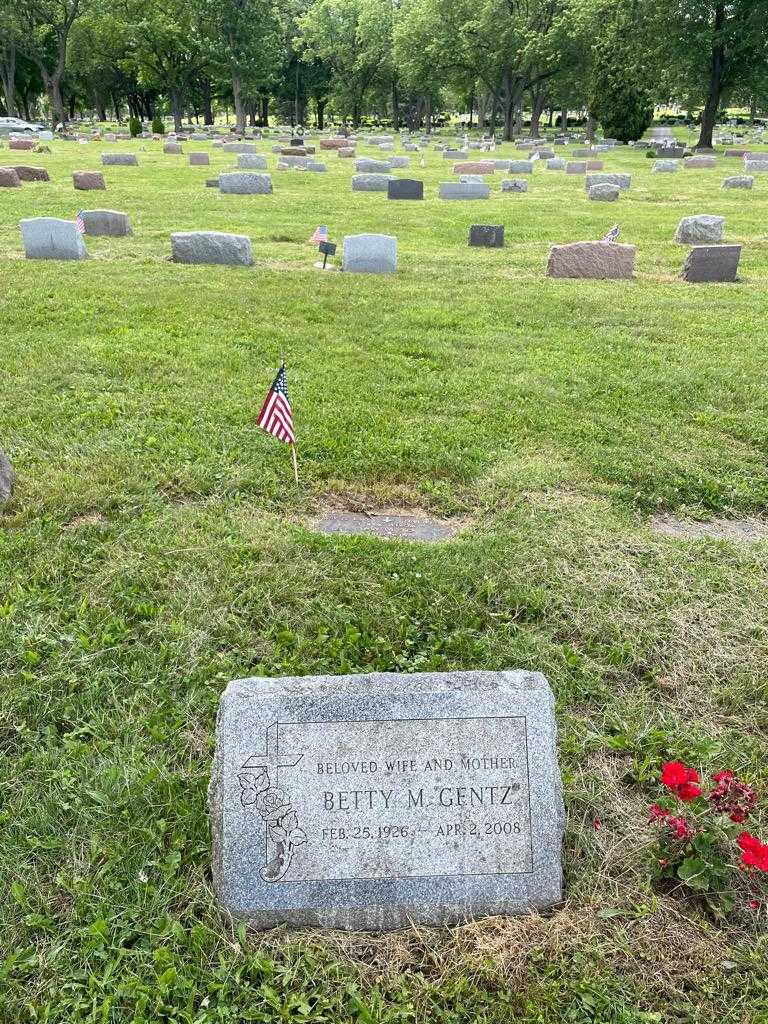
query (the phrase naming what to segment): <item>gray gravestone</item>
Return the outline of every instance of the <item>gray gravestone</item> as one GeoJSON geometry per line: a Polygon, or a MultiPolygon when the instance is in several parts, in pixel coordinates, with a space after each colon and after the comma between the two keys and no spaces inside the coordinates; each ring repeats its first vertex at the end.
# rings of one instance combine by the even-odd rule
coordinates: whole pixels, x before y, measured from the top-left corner
{"type": "Polygon", "coordinates": [[[745,160],[744,165],[744,169],[748,174],[763,173],[768,173],[768,154],[764,157],[762,156],[759,158],[745,160]]]}
{"type": "Polygon", "coordinates": [[[743,189],[750,190],[753,188],[754,178],[750,176],[732,176],[723,180],[721,188],[726,189],[743,189]]]}
{"type": "Polygon", "coordinates": [[[92,236],[123,237],[133,235],[128,214],[111,210],[91,210],[81,212],[81,216],[85,226],[85,235],[92,236]]]}
{"type": "Polygon", "coordinates": [[[10,461],[4,452],[0,451],[0,506],[8,502],[14,493],[15,485],[15,472],[10,461]]]}
{"type": "Polygon", "coordinates": [[[256,153],[256,146],[254,143],[234,142],[232,143],[224,143],[221,148],[223,152],[228,153],[242,154],[245,153],[256,153]]]}
{"type": "Polygon", "coordinates": [[[257,169],[266,170],[268,165],[265,156],[254,153],[239,153],[237,156],[237,166],[241,169],[257,169]]]}
{"type": "Polygon", "coordinates": [[[545,678],[536,672],[473,672],[437,674],[374,674],[355,676],[240,680],[230,683],[221,700],[217,723],[216,749],[209,791],[215,893],[226,912],[261,929],[277,926],[386,930],[415,924],[450,925],[489,915],[521,913],[558,904],[562,898],[562,838],[565,819],[557,754],[553,696],[545,678]]]}
{"type": "Polygon", "coordinates": [[[533,174],[534,168],[534,162],[526,160],[509,160],[507,169],[510,173],[517,174],[521,173],[528,174],[533,174]]]}
{"type": "Polygon", "coordinates": [[[622,191],[631,189],[631,175],[623,173],[587,173],[585,180],[585,188],[588,190],[596,185],[609,184],[618,186],[622,191]]]}
{"type": "Polygon", "coordinates": [[[520,193],[528,191],[528,181],[524,179],[504,179],[501,183],[501,192],[516,192],[520,193]]]}
{"type": "Polygon", "coordinates": [[[619,200],[620,190],[618,185],[605,183],[591,186],[588,190],[588,198],[593,201],[613,202],[619,200]]]}
{"type": "Polygon", "coordinates": [[[342,269],[349,272],[382,274],[395,273],[397,264],[397,239],[393,236],[378,234],[359,234],[344,236],[342,269]]]}
{"type": "Polygon", "coordinates": [[[87,251],[81,234],[74,221],[45,217],[22,220],[20,223],[26,258],[33,259],[78,260],[87,258],[87,251]]]}
{"type": "Polygon", "coordinates": [[[547,170],[564,170],[566,167],[566,162],[564,158],[557,157],[555,158],[551,158],[547,160],[545,165],[547,170]]]}
{"type": "Polygon", "coordinates": [[[654,163],[652,170],[656,173],[673,173],[679,171],[679,162],[675,159],[657,159],[654,163]]]}
{"type": "Polygon", "coordinates": [[[442,182],[439,186],[439,197],[444,200],[466,200],[487,199],[490,195],[490,185],[483,182],[442,182]]]}
{"type": "Polygon", "coordinates": [[[706,245],[694,247],[689,254],[682,268],[681,275],[684,280],[695,283],[708,282],[732,282],[736,280],[741,252],[741,245],[706,245]]]}
{"type": "Polygon", "coordinates": [[[504,225],[485,225],[475,224],[470,226],[468,242],[469,246],[476,247],[491,247],[500,248],[504,246],[504,225]]]}
{"type": "Polygon", "coordinates": [[[173,262],[189,264],[208,264],[234,266],[251,266],[253,262],[250,238],[245,236],[213,231],[200,231],[198,232],[180,232],[171,234],[172,256],[173,262]]]}
{"type": "Polygon", "coordinates": [[[20,177],[15,169],[11,167],[0,167],[0,187],[20,187],[22,183],[20,177]]]}
{"type": "Polygon", "coordinates": [[[167,155],[179,155],[183,153],[183,149],[181,144],[177,142],[166,142],[163,147],[163,153],[167,155]]]}
{"type": "Polygon", "coordinates": [[[131,153],[103,153],[101,156],[101,161],[104,166],[138,166],[138,161],[136,155],[131,153]]]}
{"type": "Polygon", "coordinates": [[[718,243],[722,241],[725,224],[725,218],[721,216],[709,215],[697,215],[681,219],[678,226],[673,240],[679,244],[714,243],[718,243]]]}
{"type": "Polygon", "coordinates": [[[565,278],[618,279],[631,279],[634,274],[636,250],[635,246],[601,241],[584,241],[568,244],[551,246],[547,268],[547,275],[551,277],[565,278]]]}
{"type": "Polygon", "coordinates": [[[359,158],[355,160],[355,171],[363,173],[385,173],[391,170],[392,165],[390,161],[384,161],[367,158],[359,158]]]}
{"type": "Polygon", "coordinates": [[[222,193],[229,194],[272,194],[272,181],[270,175],[244,171],[223,173],[219,177],[219,188],[222,193]]]}
{"type": "Polygon", "coordinates": [[[190,152],[188,159],[190,166],[209,166],[210,162],[209,154],[206,152],[201,152],[190,152]]]}
{"type": "Polygon", "coordinates": [[[585,174],[587,170],[587,161],[583,160],[581,161],[567,161],[565,169],[567,174],[585,174]]]}
{"type": "Polygon", "coordinates": [[[716,158],[713,156],[692,156],[686,159],[685,158],[683,165],[684,169],[712,169],[716,167],[716,158]]]}
{"type": "Polygon", "coordinates": [[[390,181],[394,180],[393,176],[384,174],[366,174],[354,174],[351,179],[351,187],[353,191],[378,192],[388,192],[388,186],[390,181]]]}
{"type": "Polygon", "coordinates": [[[412,179],[393,179],[388,182],[388,199],[395,200],[423,200],[424,196],[423,181],[412,179]]]}

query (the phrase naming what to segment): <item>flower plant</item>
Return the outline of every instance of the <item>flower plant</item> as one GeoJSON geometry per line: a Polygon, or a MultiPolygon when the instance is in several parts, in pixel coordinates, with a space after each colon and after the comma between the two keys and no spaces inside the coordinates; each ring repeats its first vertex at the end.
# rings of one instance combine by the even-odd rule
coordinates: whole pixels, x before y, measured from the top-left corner
{"type": "Polygon", "coordinates": [[[748,905],[753,911],[762,907],[768,884],[768,846],[744,826],[757,806],[756,793],[750,785],[738,779],[730,769],[718,771],[705,784],[696,770],[679,761],[670,761],[662,766],[661,783],[665,790],[664,798],[650,807],[649,824],[657,830],[657,836],[653,851],[653,869],[657,878],[674,884],[703,899],[716,917],[728,913],[736,904],[739,877],[746,880],[749,892],[748,905]]]}

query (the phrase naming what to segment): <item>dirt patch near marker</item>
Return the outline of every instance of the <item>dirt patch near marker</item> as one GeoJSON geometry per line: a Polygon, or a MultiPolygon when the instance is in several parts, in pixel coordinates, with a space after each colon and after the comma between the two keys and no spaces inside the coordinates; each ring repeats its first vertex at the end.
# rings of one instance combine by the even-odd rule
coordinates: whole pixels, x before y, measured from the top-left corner
{"type": "Polygon", "coordinates": [[[768,521],[750,517],[734,518],[719,517],[705,521],[686,520],[670,515],[662,514],[651,517],[650,528],[658,533],[681,539],[709,539],[746,542],[751,542],[768,540],[768,521]]]}
{"type": "Polygon", "coordinates": [[[386,539],[396,539],[432,543],[448,540],[458,532],[460,524],[436,519],[425,515],[391,511],[361,512],[338,509],[328,511],[313,522],[313,528],[325,534],[360,535],[371,535],[386,539]]]}
{"type": "Polygon", "coordinates": [[[88,526],[103,526],[107,524],[108,520],[101,512],[94,512],[92,513],[78,515],[74,517],[68,522],[62,525],[62,531],[69,531],[88,526]]]}

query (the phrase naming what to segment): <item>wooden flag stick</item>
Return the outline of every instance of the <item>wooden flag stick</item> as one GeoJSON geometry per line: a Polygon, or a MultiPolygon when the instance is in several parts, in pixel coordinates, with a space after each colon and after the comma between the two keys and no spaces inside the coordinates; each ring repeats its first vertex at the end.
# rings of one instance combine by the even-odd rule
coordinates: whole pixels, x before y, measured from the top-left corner
{"type": "Polygon", "coordinates": [[[295,480],[296,484],[299,482],[296,451],[296,447],[294,443],[291,446],[293,467],[295,480]]]}

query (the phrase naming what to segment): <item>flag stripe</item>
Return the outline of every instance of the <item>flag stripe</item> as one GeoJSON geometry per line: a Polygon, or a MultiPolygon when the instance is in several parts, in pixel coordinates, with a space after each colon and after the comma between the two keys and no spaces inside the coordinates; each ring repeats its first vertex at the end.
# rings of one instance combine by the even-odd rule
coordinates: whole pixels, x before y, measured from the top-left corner
{"type": "Polygon", "coordinates": [[[293,425],[292,411],[288,394],[285,366],[281,366],[275,379],[265,399],[257,420],[257,425],[280,441],[293,445],[295,440],[293,425]]]}

